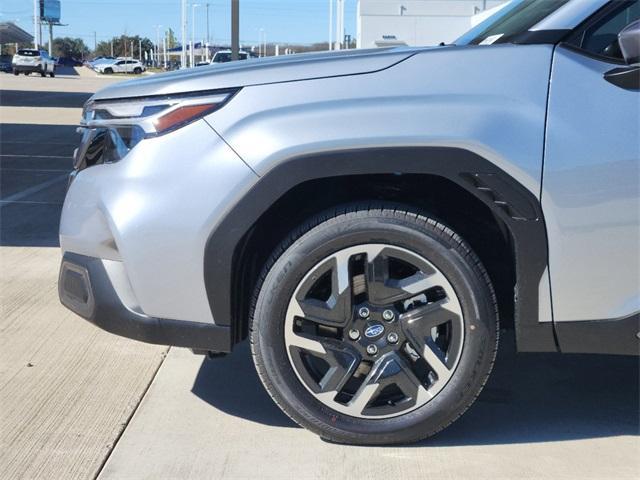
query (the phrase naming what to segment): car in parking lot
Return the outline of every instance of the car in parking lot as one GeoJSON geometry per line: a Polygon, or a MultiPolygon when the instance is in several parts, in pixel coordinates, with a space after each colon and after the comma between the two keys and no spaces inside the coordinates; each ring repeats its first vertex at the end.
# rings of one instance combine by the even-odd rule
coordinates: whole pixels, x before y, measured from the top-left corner
{"type": "Polygon", "coordinates": [[[21,73],[28,75],[32,73],[38,73],[44,78],[47,74],[51,77],[55,77],[55,60],[51,58],[47,52],[43,50],[31,49],[19,49],[12,59],[12,67],[14,75],[18,75],[21,73]]]}
{"type": "MultiPolygon", "coordinates": [[[[230,62],[232,61],[232,50],[218,50],[214,55],[211,60],[210,64],[220,64],[230,62]]],[[[251,53],[244,51],[239,51],[238,56],[238,60],[245,60],[251,58],[251,53]]]]}
{"type": "Polygon", "coordinates": [[[640,6],[638,1],[515,0],[450,45],[319,53],[170,73],[109,86],[92,96],[83,109],[81,141],[60,222],[60,300],[71,310],[107,331],[148,342],[186,347],[215,356],[229,352],[242,340],[249,339],[256,369],[267,391],[290,418],[326,439],[349,444],[387,444],[416,441],[439,432],[460,417],[479,395],[495,362],[500,327],[514,329],[519,352],[640,354],[640,149],[640,6]]]}
{"type": "Polygon", "coordinates": [[[141,74],[147,69],[140,61],[129,58],[118,58],[114,60],[101,62],[94,64],[94,69],[100,73],[106,74],[121,73],[141,74]]]}

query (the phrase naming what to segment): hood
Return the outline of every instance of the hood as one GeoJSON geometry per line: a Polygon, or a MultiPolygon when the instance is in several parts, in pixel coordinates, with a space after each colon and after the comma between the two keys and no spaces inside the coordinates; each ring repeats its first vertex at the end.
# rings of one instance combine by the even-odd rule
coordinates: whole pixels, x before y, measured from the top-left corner
{"type": "Polygon", "coordinates": [[[401,48],[356,50],[302,54],[246,60],[206,66],[153,75],[139,79],[114,84],[101,90],[94,95],[93,99],[97,100],[175,94],[197,91],[232,88],[263,84],[370,73],[387,68],[409,57],[423,48],[401,48]]]}

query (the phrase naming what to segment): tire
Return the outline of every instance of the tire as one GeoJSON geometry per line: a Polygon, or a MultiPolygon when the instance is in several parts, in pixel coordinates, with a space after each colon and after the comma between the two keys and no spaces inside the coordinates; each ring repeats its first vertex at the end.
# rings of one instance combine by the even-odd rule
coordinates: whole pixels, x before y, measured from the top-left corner
{"type": "Polygon", "coordinates": [[[26,71],[25,74],[25,76],[29,76],[31,73],[32,72],[26,71]]]}
{"type": "Polygon", "coordinates": [[[52,71],[49,73],[50,77],[50,78],[54,78],[55,76],[55,71],[56,70],[52,71]]]}
{"type": "Polygon", "coordinates": [[[16,69],[14,69],[13,72],[14,75],[17,76],[19,75],[19,71],[16,69]]]}
{"type": "Polygon", "coordinates": [[[461,237],[438,221],[389,205],[379,208],[347,207],[313,218],[274,252],[263,272],[255,294],[250,320],[250,338],[255,367],[266,389],[281,409],[297,423],[331,442],[366,445],[379,445],[416,442],[438,432],[460,417],[479,395],[492,369],[498,345],[498,315],[495,294],[486,270],[461,237]],[[378,351],[370,351],[372,342],[378,351]]]}
{"type": "Polygon", "coordinates": [[[141,68],[137,67],[136,67],[133,72],[134,74],[139,75],[143,72],[142,71],[141,68]]]}
{"type": "Polygon", "coordinates": [[[111,68],[105,68],[104,70],[104,74],[113,74],[113,69],[111,68]]]}

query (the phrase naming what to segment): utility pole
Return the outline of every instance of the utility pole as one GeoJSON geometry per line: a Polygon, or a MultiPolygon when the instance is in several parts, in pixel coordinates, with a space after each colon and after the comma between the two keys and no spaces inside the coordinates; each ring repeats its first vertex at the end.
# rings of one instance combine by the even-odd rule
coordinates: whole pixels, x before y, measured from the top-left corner
{"type": "Polygon", "coordinates": [[[141,38],[139,38],[139,61],[142,62],[142,47],[141,38]]]}
{"type": "Polygon", "coordinates": [[[232,60],[239,60],[239,0],[231,0],[231,40],[232,60]]]}
{"type": "Polygon", "coordinates": [[[329,0],[329,35],[328,50],[333,50],[333,37],[334,39],[333,29],[334,25],[333,24],[334,21],[333,16],[333,8],[334,0],[329,0]]]}
{"type": "Polygon", "coordinates": [[[41,41],[39,33],[40,29],[39,22],[40,15],[39,10],[39,0],[33,0],[33,5],[34,35],[34,49],[39,49],[39,44],[40,46],[41,41]]]}
{"type": "Polygon", "coordinates": [[[134,40],[130,41],[130,46],[131,58],[133,58],[135,57],[134,52],[134,43],[133,41],[134,40]]]}
{"type": "Polygon", "coordinates": [[[111,55],[109,56],[114,57],[114,51],[113,38],[111,41],[111,55]]]}
{"type": "Polygon", "coordinates": [[[180,69],[186,68],[186,39],[187,35],[186,31],[187,27],[187,0],[181,0],[181,65],[180,69]]]}
{"type": "Polygon", "coordinates": [[[97,34],[94,30],[94,55],[97,49],[97,34]]]}

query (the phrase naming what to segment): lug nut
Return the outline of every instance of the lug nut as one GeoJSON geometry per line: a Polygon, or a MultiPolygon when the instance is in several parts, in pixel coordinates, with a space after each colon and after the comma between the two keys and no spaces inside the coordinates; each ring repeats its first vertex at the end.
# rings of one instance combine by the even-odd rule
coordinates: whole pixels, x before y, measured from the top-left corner
{"type": "Polygon", "coordinates": [[[351,329],[348,333],[349,338],[354,341],[359,339],[360,335],[359,331],[355,329],[351,329]]]}
{"type": "Polygon", "coordinates": [[[394,332],[392,332],[388,334],[387,338],[388,342],[392,344],[396,344],[398,342],[399,338],[398,339],[398,334],[394,332]]]}
{"type": "Polygon", "coordinates": [[[368,308],[366,307],[361,307],[358,312],[360,317],[364,318],[368,318],[370,314],[370,312],[368,308]]]}
{"type": "Polygon", "coordinates": [[[367,346],[366,350],[368,354],[373,355],[377,354],[378,350],[377,346],[375,344],[371,344],[367,346]]]}
{"type": "Polygon", "coordinates": [[[395,317],[395,315],[393,311],[391,310],[384,310],[382,314],[383,319],[387,321],[392,321],[395,317]]]}

